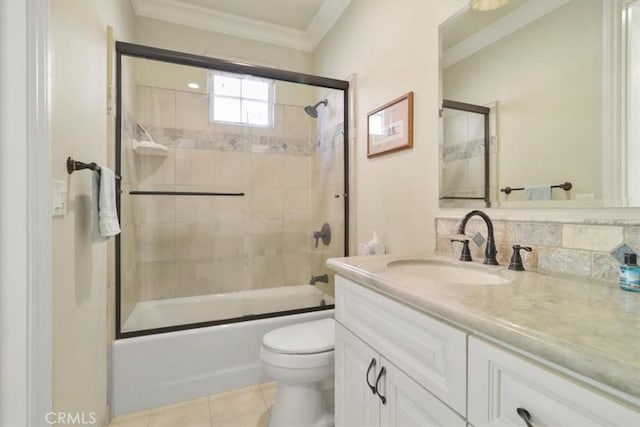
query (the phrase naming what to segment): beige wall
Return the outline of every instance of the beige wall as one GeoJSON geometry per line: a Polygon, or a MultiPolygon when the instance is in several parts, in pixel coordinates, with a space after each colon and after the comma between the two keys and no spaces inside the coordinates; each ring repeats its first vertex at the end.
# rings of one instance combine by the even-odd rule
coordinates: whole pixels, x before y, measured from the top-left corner
{"type": "Polygon", "coordinates": [[[65,167],[67,155],[86,162],[96,161],[103,164],[107,163],[106,94],[107,25],[112,25],[120,39],[130,39],[133,22],[129,1],[122,0],[107,2],[59,0],[51,3],[51,48],[53,65],[52,86],[52,178],[67,181],[69,194],[68,212],[66,216],[53,218],[53,348],[54,411],[94,412],[98,422],[107,421],[107,298],[106,243],[91,243],[91,172],[84,171],[68,176],[65,167]]]}
{"type": "Polygon", "coordinates": [[[306,73],[311,72],[311,53],[221,34],[206,31],[147,18],[138,18],[136,22],[136,43],[145,45],[195,54],[213,56],[225,59],[243,60],[253,64],[306,73]]]}
{"type": "Polygon", "coordinates": [[[356,200],[357,242],[369,241],[374,230],[391,252],[414,251],[433,249],[435,240],[433,218],[438,206],[438,24],[466,3],[462,1],[375,1],[354,0],[334,27],[314,52],[314,73],[343,80],[353,73],[357,73],[356,84],[357,128],[351,166],[351,197],[356,200]],[[414,149],[370,159],[366,157],[366,113],[410,91],[414,91],[414,149]]]}

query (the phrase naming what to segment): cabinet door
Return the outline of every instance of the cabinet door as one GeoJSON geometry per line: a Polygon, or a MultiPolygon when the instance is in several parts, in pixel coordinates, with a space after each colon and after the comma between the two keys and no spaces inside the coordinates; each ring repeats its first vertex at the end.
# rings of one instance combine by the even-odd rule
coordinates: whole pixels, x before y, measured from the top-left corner
{"type": "Polygon", "coordinates": [[[382,366],[386,371],[378,384],[379,392],[386,400],[381,407],[381,426],[390,427],[429,427],[433,426],[460,427],[466,427],[466,421],[434,396],[419,385],[403,372],[388,361],[382,357],[382,366]]]}
{"type": "Polygon", "coordinates": [[[466,350],[466,333],[454,327],[381,294],[366,288],[340,276],[336,276],[336,319],[356,335],[405,372],[419,384],[462,415],[466,417],[466,350]]]}
{"type": "Polygon", "coordinates": [[[380,357],[376,352],[350,332],[339,323],[336,323],[335,340],[335,426],[340,427],[374,427],[379,425],[379,398],[372,390],[368,384],[374,385],[380,368],[380,357]]]}
{"type": "Polygon", "coordinates": [[[525,426],[524,418],[528,417],[532,426],[640,426],[640,414],[603,396],[597,391],[578,384],[572,380],[535,363],[471,336],[469,342],[469,421],[478,427],[503,426],[525,426]]]}

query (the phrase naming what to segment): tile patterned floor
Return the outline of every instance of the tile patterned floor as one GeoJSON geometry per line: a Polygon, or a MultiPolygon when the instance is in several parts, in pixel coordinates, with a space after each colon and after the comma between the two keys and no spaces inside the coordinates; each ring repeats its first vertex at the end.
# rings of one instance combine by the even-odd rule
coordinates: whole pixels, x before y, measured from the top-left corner
{"type": "Polygon", "coordinates": [[[254,386],[222,393],[202,398],[125,415],[114,418],[109,427],[267,427],[275,398],[277,386],[275,382],[254,386]]]}

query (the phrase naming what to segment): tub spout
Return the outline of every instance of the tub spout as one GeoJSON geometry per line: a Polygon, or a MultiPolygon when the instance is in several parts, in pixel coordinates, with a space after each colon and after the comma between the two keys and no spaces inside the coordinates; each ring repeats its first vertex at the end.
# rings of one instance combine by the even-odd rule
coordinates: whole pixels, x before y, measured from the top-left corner
{"type": "Polygon", "coordinates": [[[329,280],[328,275],[329,274],[323,274],[325,275],[315,276],[312,275],[310,280],[309,285],[311,285],[313,286],[317,284],[317,282],[328,283],[329,280]]]}

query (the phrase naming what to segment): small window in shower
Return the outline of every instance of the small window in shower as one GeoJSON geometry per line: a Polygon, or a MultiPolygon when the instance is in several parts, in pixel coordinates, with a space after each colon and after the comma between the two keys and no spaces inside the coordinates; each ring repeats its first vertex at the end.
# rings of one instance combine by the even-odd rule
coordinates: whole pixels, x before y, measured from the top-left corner
{"type": "Polygon", "coordinates": [[[233,73],[212,71],[209,74],[209,122],[214,123],[222,123],[261,127],[274,127],[274,81],[252,76],[245,76],[233,73]]]}

